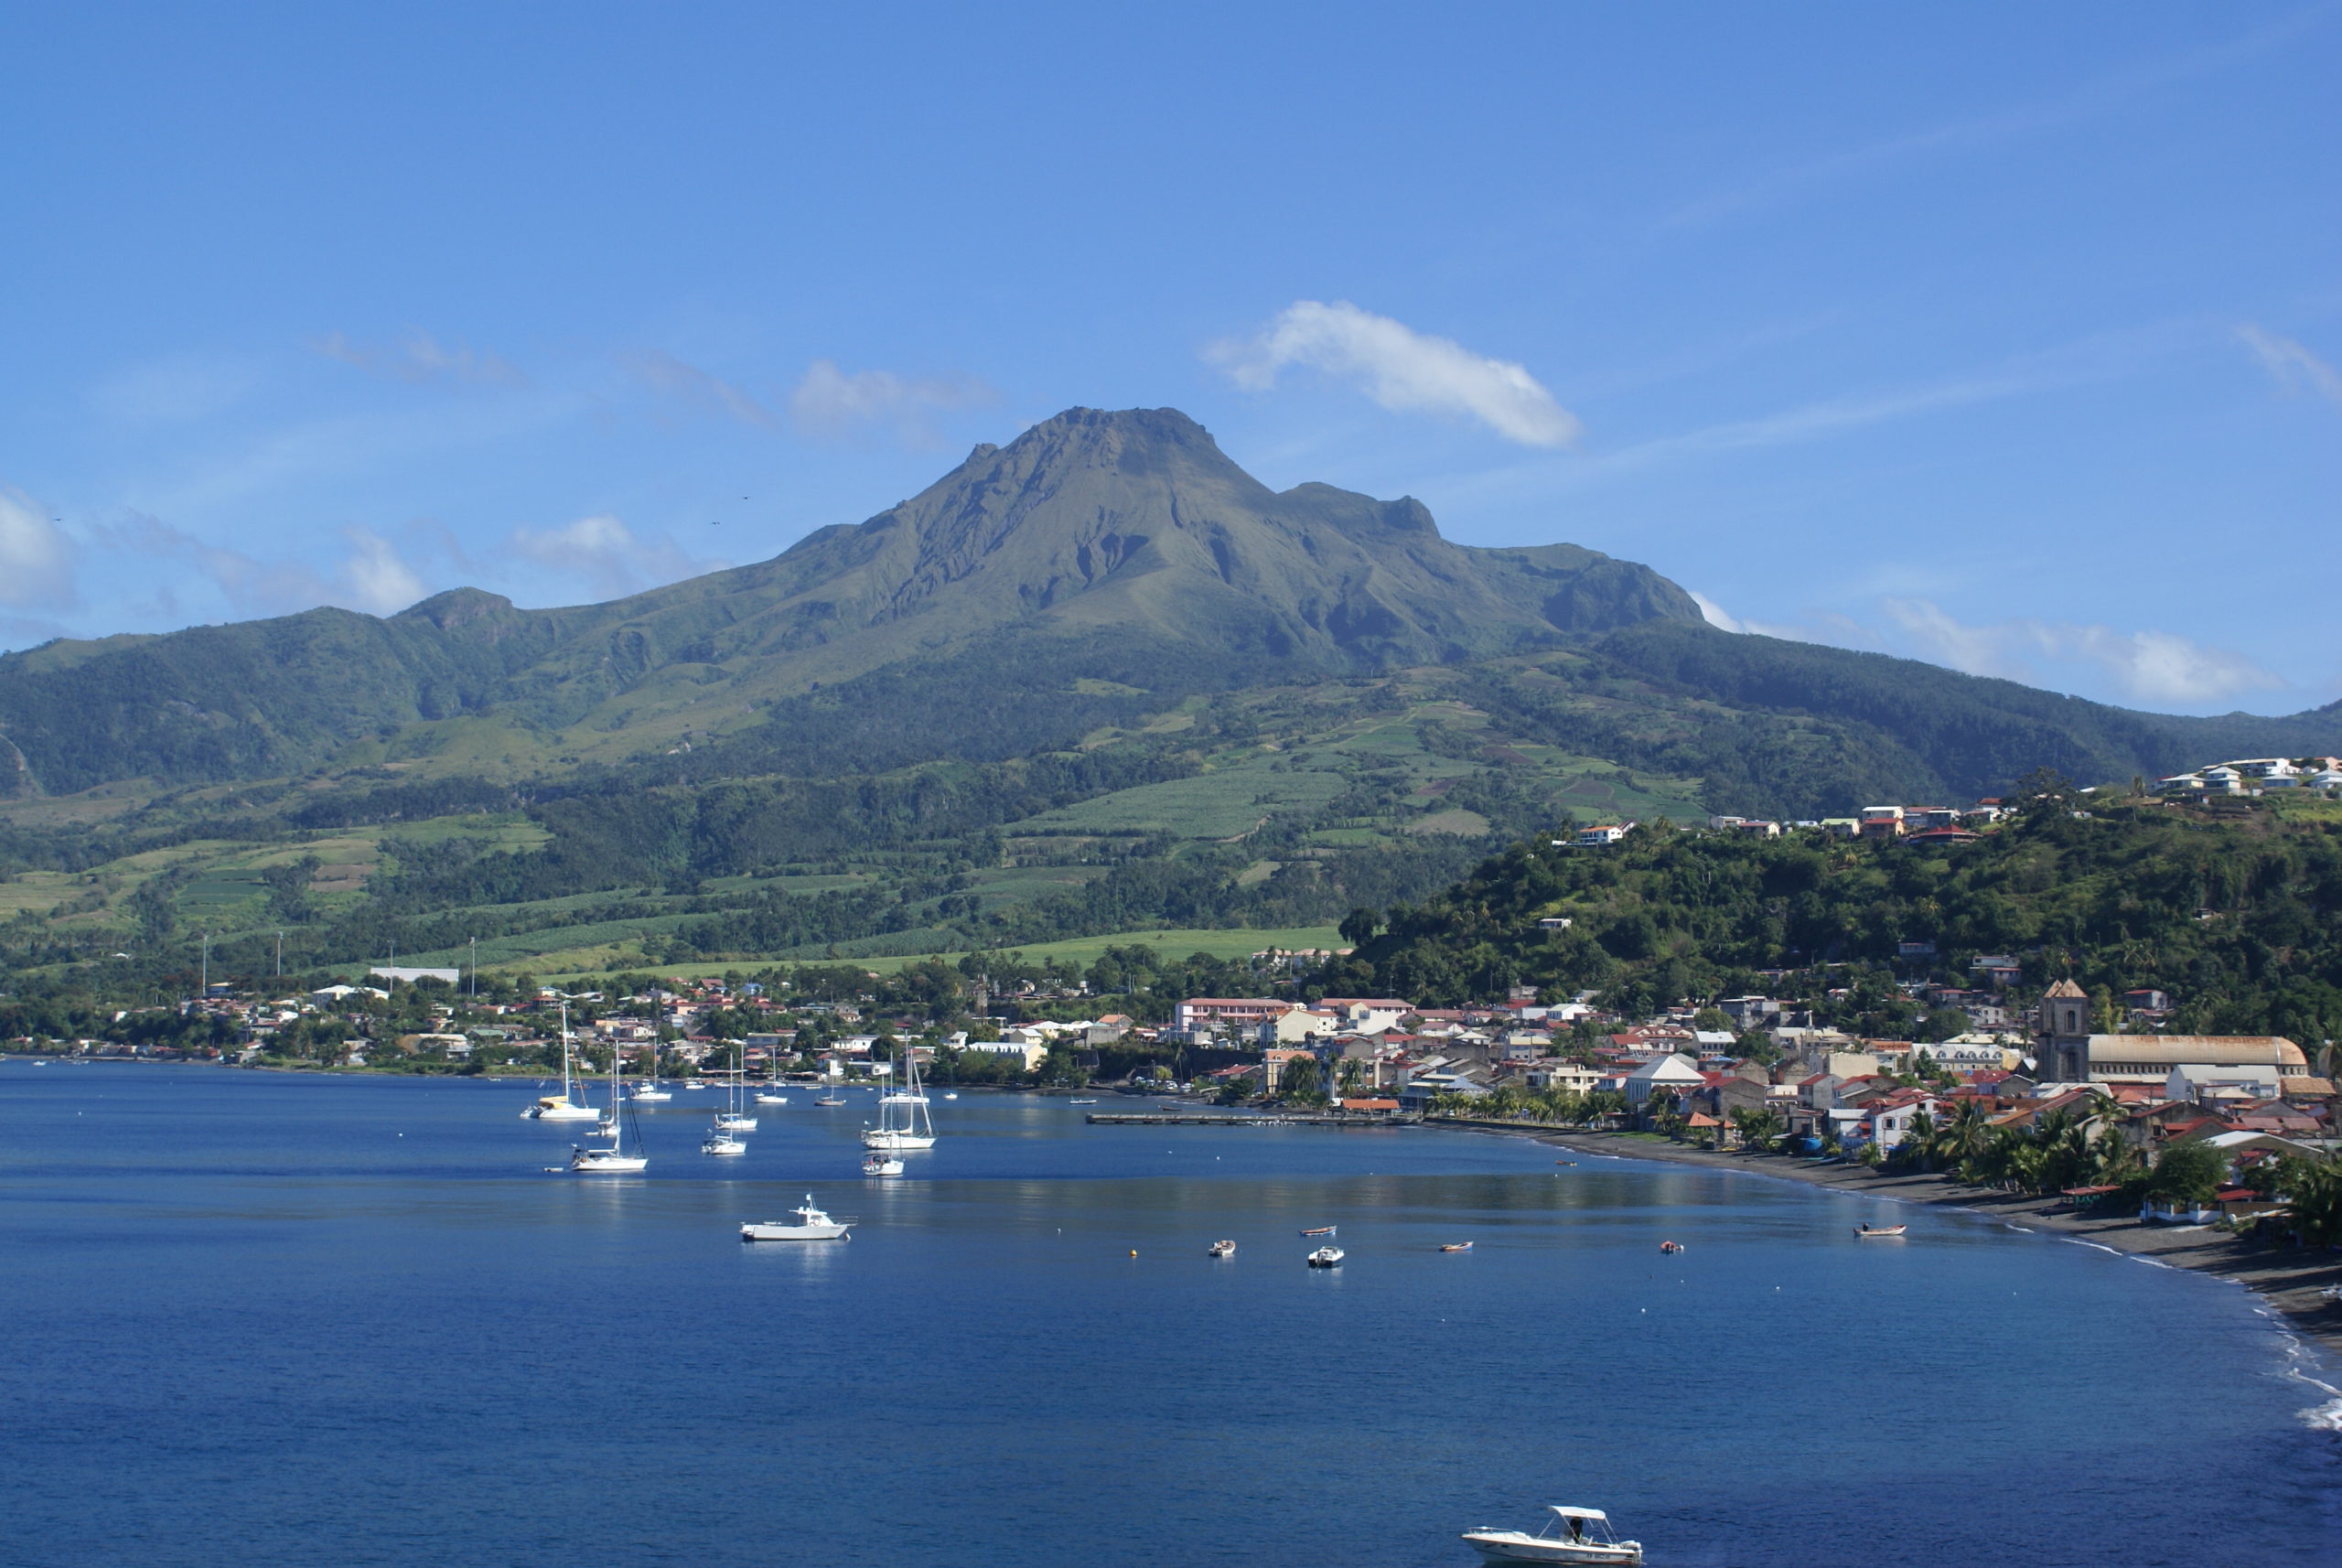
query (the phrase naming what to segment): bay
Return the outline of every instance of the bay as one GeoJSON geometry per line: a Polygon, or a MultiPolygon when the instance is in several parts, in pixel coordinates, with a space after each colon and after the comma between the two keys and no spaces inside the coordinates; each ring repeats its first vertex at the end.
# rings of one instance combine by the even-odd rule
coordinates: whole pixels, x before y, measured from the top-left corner
{"type": "Polygon", "coordinates": [[[1606,1506],[1659,1564],[2329,1564],[2342,1559],[2342,1463],[2321,1368],[2238,1288],[1994,1224],[1743,1176],[1558,1155],[1531,1141],[1446,1131],[1092,1127],[1064,1100],[973,1094],[935,1106],[942,1142],[897,1181],[863,1181],[855,1134],[874,1105],[765,1107],[745,1159],[701,1156],[710,1094],[642,1116],[653,1165],[639,1180],[555,1176],[567,1130],[521,1121],[532,1085],[16,1061],[0,1067],[0,1561],[39,1568],[112,1564],[1469,1564],[1458,1530],[1529,1520],[1546,1501],[1606,1506]],[[847,1244],[742,1246],[739,1221],[779,1217],[805,1196],[858,1224],[847,1244]],[[1349,1258],[1338,1272],[1305,1270],[1301,1229],[1332,1223],[1349,1258]],[[1861,1221],[1910,1224],[1906,1244],[1854,1241],[1861,1221]]]}

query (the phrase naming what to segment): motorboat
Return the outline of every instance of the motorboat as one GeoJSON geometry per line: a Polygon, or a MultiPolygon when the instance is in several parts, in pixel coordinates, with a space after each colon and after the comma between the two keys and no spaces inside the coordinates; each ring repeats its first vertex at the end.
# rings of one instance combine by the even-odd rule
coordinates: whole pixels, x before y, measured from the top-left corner
{"type": "Polygon", "coordinates": [[[815,1098],[813,1104],[822,1107],[840,1107],[847,1102],[841,1097],[831,1095],[815,1098]]]}
{"type": "Polygon", "coordinates": [[[1069,1104],[1080,1105],[1093,1105],[1099,1102],[1097,1099],[1089,1097],[1073,1097],[1069,1100],[1069,1104]]]}
{"type": "Polygon", "coordinates": [[[1327,1245],[1315,1250],[1306,1256],[1307,1266],[1314,1268],[1331,1268],[1338,1266],[1346,1256],[1344,1251],[1337,1246],[1327,1245]]]}
{"type": "Polygon", "coordinates": [[[1906,1236],[1907,1227],[1904,1225],[1886,1227],[1873,1227],[1865,1223],[1859,1227],[1855,1234],[1862,1239],[1899,1239],[1906,1236]]]}
{"type": "Polygon", "coordinates": [[[837,1221],[814,1205],[809,1193],[804,1204],[791,1212],[796,1218],[796,1222],[770,1221],[744,1223],[740,1229],[743,1242],[768,1241],[850,1240],[848,1233],[852,1221],[837,1221]]]}
{"type": "Polygon", "coordinates": [[[655,1081],[637,1088],[630,1097],[631,1101],[637,1103],[661,1103],[672,1101],[673,1097],[671,1091],[660,1088],[655,1081]]]}
{"type": "Polygon", "coordinates": [[[904,1174],[905,1165],[899,1157],[874,1151],[865,1156],[861,1166],[865,1176],[893,1176],[904,1174]]]}
{"type": "Polygon", "coordinates": [[[1236,1252],[1237,1245],[1233,1240],[1224,1239],[1213,1242],[1208,1250],[1208,1255],[1215,1259],[1230,1257],[1236,1252]]]}
{"type": "Polygon", "coordinates": [[[1303,1237],[1334,1236],[1337,1232],[1338,1228],[1334,1226],[1327,1226],[1303,1230],[1300,1233],[1303,1237]]]}
{"type": "Polygon", "coordinates": [[[941,1097],[947,1101],[956,1101],[959,1097],[956,1091],[948,1091],[941,1097]]]}
{"type": "Polygon", "coordinates": [[[753,1095],[753,1101],[757,1104],[786,1105],[790,1102],[785,1095],[767,1090],[760,1090],[753,1095]]]}
{"type": "Polygon", "coordinates": [[[1471,1240],[1459,1243],[1442,1244],[1440,1251],[1445,1253],[1457,1253],[1470,1251],[1475,1244],[1471,1240]]]}
{"type": "Polygon", "coordinates": [[[903,1053],[905,1078],[902,1089],[886,1093],[879,1101],[880,1118],[878,1126],[863,1130],[862,1140],[867,1148],[891,1152],[931,1150],[936,1139],[927,1098],[919,1090],[916,1048],[906,1047],[903,1053]]]}
{"type": "Polygon", "coordinates": [[[1639,1565],[1644,1560],[1639,1541],[1617,1539],[1603,1510],[1552,1504],[1552,1518],[1536,1532],[1484,1526],[1463,1533],[1462,1539],[1489,1562],[1520,1562],[1569,1564],[1639,1565]]]}
{"type": "Polygon", "coordinates": [[[697,1091],[714,1087],[701,1079],[694,1078],[684,1080],[682,1087],[687,1090],[697,1091]]]}
{"type": "Polygon", "coordinates": [[[703,1141],[701,1147],[704,1154],[714,1155],[741,1155],[747,1154],[747,1146],[745,1141],[721,1131],[712,1133],[703,1141]]]}

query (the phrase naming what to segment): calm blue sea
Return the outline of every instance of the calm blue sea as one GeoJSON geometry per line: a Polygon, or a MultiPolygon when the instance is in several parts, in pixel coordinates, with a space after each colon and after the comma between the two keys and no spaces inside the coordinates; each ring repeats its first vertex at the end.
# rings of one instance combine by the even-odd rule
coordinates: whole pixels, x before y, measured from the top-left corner
{"type": "Polygon", "coordinates": [[[644,1116],[653,1165],[640,1180],[554,1176],[567,1133],[519,1119],[532,1086],[8,1061],[0,1072],[0,1563],[32,1565],[677,1564],[1470,1564],[1458,1530],[1529,1520],[1546,1501],[1603,1505],[1668,1565],[2334,1564],[2342,1559],[2342,1439],[2314,1415],[2340,1377],[2301,1356],[2241,1289],[1955,1214],[1916,1211],[1739,1175],[1582,1159],[1527,1142],[1448,1132],[1090,1128],[1066,1101],[972,1094],[936,1107],[943,1143],[898,1182],[865,1182],[854,1134],[871,1106],[768,1108],[744,1160],[699,1155],[712,1095],[644,1116]],[[743,1247],[737,1223],[782,1214],[806,1194],[859,1225],[848,1244],[743,1247]],[[1337,1223],[1349,1261],[1333,1274],[1305,1270],[1302,1227],[1337,1223]],[[1862,1220],[1910,1222],[1906,1245],[1853,1240],[1862,1220]]]}

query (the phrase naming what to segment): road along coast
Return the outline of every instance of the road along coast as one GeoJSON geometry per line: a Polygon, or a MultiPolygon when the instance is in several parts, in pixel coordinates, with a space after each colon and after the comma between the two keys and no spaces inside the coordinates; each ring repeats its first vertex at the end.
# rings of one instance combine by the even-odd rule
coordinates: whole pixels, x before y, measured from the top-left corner
{"type": "Polygon", "coordinates": [[[2170,1266],[2233,1280],[2260,1294],[2305,1340],[2342,1361],[2342,1304],[2321,1294],[2342,1283],[2342,1251],[2276,1246],[2211,1227],[2146,1225],[2133,1217],[2079,1214],[2062,1208],[2060,1199],[2013,1194],[1958,1184],[1947,1176],[1881,1173],[1858,1165],[1818,1162],[1786,1155],[1724,1153],[1627,1133],[1568,1133],[1479,1122],[1477,1129],[1524,1133],[1553,1145],[1594,1155],[1652,1160],[1769,1176],[1867,1197],[1952,1208],[1997,1219],[2014,1228],[2055,1234],[2170,1266]]]}

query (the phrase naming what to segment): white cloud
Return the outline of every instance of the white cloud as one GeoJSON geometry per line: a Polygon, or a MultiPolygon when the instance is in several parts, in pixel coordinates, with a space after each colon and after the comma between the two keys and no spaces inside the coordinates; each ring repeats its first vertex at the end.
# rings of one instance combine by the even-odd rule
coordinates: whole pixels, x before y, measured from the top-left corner
{"type": "Polygon", "coordinates": [[[2249,322],[2237,328],[2237,335],[2265,370],[2281,385],[2289,390],[2304,389],[2342,406],[2342,374],[2297,340],[2269,332],[2249,322]]]}
{"type": "Polygon", "coordinates": [[[1698,590],[1687,590],[1709,625],[1735,634],[1756,635],[1794,641],[1824,642],[1844,646],[1869,647],[1876,645],[1875,634],[1841,616],[1824,618],[1832,623],[1827,629],[1789,623],[1774,623],[1746,619],[1731,614],[1718,602],[1698,590]]]}
{"type": "Polygon", "coordinates": [[[371,614],[387,617],[417,602],[427,595],[422,578],[403,558],[389,541],[363,528],[352,527],[341,531],[350,549],[336,575],[340,591],[330,602],[339,602],[371,614]]]}
{"type": "Polygon", "coordinates": [[[935,439],[929,417],[935,413],[990,404],[999,400],[997,391],[983,381],[964,377],[908,379],[881,370],[846,373],[832,360],[814,360],[790,396],[790,413],[802,431],[820,438],[839,438],[873,426],[891,427],[898,438],[916,445],[929,445],[935,439]]]}
{"type": "Polygon", "coordinates": [[[1976,625],[1961,624],[1933,602],[1920,598],[1885,598],[1879,603],[1918,656],[1971,673],[2039,683],[2038,663],[2045,660],[2086,664],[2110,678],[2131,701],[2196,707],[2249,692],[2284,689],[2288,682],[2241,654],[2155,629],[2124,632],[2106,626],[2022,619],[1976,625]]]}
{"type": "Polygon", "coordinates": [[[1476,354],[1450,339],[1421,334],[1399,322],[1339,301],[1331,304],[1304,300],[1290,306],[1251,341],[1216,343],[1206,350],[1206,358],[1222,366],[1240,385],[1257,392],[1273,388],[1282,369],[1299,364],[1358,384],[1376,403],[1395,412],[1426,411],[1476,419],[1514,443],[1537,447],[1569,447],[1579,442],[1584,427],[1520,364],[1476,354]]]}
{"type": "Polygon", "coordinates": [[[412,329],[402,343],[389,347],[363,344],[337,330],[307,341],[312,351],[375,374],[410,382],[439,381],[522,387],[529,385],[529,378],[505,359],[492,352],[476,350],[459,341],[450,346],[440,343],[432,334],[412,329]]]}
{"type": "Polygon", "coordinates": [[[23,493],[0,488],[0,604],[16,609],[57,608],[76,603],[74,545],[44,510],[23,493]]]}
{"type": "Polygon", "coordinates": [[[614,514],[592,515],[558,527],[534,531],[525,526],[515,528],[500,547],[500,553],[579,580],[599,599],[618,598],[656,585],[720,568],[724,562],[695,559],[665,537],[641,541],[614,514]]]}

